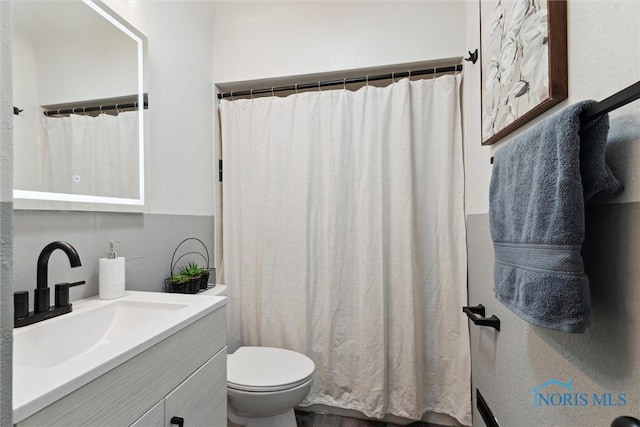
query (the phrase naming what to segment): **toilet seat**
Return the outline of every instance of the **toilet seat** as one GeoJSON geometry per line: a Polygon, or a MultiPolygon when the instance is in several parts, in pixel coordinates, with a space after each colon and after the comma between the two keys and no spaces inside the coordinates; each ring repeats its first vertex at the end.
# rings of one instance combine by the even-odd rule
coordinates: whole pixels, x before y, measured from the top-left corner
{"type": "Polygon", "coordinates": [[[285,390],[297,387],[311,380],[314,372],[315,366],[312,360],[303,354],[281,348],[263,347],[240,347],[237,351],[228,357],[227,364],[227,386],[232,389],[248,392],[273,392],[285,390]]]}

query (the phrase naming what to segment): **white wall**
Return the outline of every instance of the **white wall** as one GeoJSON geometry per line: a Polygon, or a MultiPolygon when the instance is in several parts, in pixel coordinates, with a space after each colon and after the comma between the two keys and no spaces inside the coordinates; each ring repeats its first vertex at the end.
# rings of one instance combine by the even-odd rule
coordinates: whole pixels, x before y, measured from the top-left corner
{"type": "Polygon", "coordinates": [[[155,1],[127,2],[120,0],[113,0],[105,3],[148,37],[149,118],[150,164],[150,214],[213,215],[213,188],[214,182],[213,127],[212,38],[213,2],[155,1]]]}
{"type": "Polygon", "coordinates": [[[459,57],[463,55],[464,29],[461,19],[464,13],[464,4],[460,1],[300,1],[241,1],[241,2],[217,2],[214,24],[214,59],[213,76],[216,83],[291,76],[424,61],[445,58],[459,57]]]}

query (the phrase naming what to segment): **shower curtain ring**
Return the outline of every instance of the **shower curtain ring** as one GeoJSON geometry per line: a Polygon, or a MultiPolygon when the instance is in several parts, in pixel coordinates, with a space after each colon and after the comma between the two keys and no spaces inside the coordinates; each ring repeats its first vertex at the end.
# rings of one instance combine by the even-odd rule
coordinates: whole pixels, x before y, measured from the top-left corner
{"type": "Polygon", "coordinates": [[[296,82],[295,87],[295,93],[298,94],[298,85],[296,82]]]}
{"type": "Polygon", "coordinates": [[[103,107],[101,104],[99,107],[100,110],[100,114],[103,114],[103,107]]]}
{"type": "Polygon", "coordinates": [[[367,74],[366,79],[366,85],[368,88],[369,82],[369,78],[367,74]]]}
{"type": "Polygon", "coordinates": [[[252,100],[254,99],[253,96],[253,89],[251,89],[250,92],[250,96],[252,100]]]}
{"type": "Polygon", "coordinates": [[[392,82],[395,83],[395,72],[392,72],[392,82]]]}
{"type": "Polygon", "coordinates": [[[321,90],[320,81],[317,82],[318,88],[319,93],[321,90]]]}
{"type": "Polygon", "coordinates": [[[408,71],[408,77],[410,81],[411,79],[411,70],[408,71]]]}
{"type": "Polygon", "coordinates": [[[272,97],[275,96],[274,89],[274,87],[271,88],[272,96],[272,97]]]}
{"type": "Polygon", "coordinates": [[[346,78],[344,78],[343,81],[343,90],[346,90],[346,78]]]}
{"type": "Polygon", "coordinates": [[[83,107],[83,114],[86,115],[87,114],[86,111],[86,107],[83,107]]]}

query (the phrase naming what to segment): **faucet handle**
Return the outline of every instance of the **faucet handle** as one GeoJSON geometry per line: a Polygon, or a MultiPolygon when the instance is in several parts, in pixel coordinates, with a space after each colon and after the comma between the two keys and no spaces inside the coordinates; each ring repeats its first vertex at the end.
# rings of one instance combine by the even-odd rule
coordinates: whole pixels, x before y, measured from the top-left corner
{"type": "Polygon", "coordinates": [[[72,287],[85,284],[87,281],[78,281],[80,282],[68,283],[60,283],[55,285],[55,307],[69,306],[69,288],[72,287]]]}
{"type": "Polygon", "coordinates": [[[27,317],[29,313],[29,291],[18,291],[14,293],[14,317],[15,319],[27,317]]]}

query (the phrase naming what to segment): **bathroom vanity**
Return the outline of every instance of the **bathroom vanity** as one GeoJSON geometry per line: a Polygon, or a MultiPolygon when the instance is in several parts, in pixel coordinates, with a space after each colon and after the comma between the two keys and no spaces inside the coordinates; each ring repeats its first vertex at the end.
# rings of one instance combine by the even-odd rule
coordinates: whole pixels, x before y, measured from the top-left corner
{"type": "Polygon", "coordinates": [[[74,311],[67,315],[17,330],[14,334],[14,423],[18,426],[70,426],[75,425],[112,426],[226,426],[226,298],[221,297],[127,291],[125,297],[119,300],[103,301],[96,298],[74,302],[74,311]],[[47,336],[62,344],[47,354],[47,336]]]}

